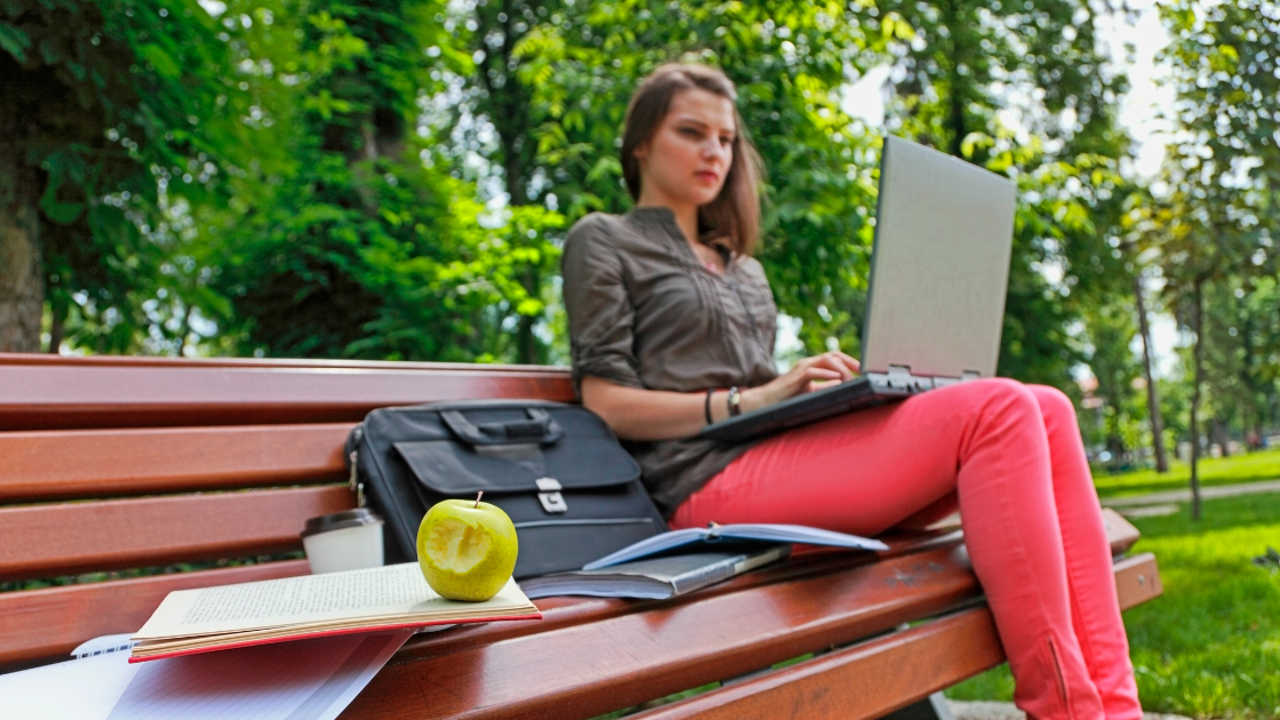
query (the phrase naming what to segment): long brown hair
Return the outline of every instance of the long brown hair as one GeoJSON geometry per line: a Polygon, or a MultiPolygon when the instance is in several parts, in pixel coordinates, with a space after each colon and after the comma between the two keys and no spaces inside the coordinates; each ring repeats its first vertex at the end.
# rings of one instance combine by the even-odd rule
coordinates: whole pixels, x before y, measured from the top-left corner
{"type": "Polygon", "coordinates": [[[626,115],[621,152],[621,163],[628,190],[635,201],[639,199],[641,188],[640,162],[635,156],[635,150],[650,140],[669,111],[672,100],[678,93],[697,88],[726,98],[735,104],[734,112],[736,129],[732,145],[733,159],[721,190],[714,200],[698,209],[699,234],[708,239],[726,239],[735,252],[750,255],[759,239],[761,219],[759,187],[763,172],[759,155],[751,142],[736,106],[737,94],[733,83],[718,69],[692,64],[666,64],[658,68],[641,82],[631,99],[626,115]]]}

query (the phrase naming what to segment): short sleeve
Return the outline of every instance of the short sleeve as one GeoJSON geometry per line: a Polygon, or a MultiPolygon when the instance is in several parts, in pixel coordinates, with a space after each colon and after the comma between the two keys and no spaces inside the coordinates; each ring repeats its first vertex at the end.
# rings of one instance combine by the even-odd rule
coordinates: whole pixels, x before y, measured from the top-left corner
{"type": "Polygon", "coordinates": [[[590,215],[576,223],[567,237],[561,262],[565,303],[569,329],[575,387],[579,388],[583,376],[596,376],[626,386],[643,388],[634,351],[634,307],[626,285],[622,260],[609,233],[608,221],[600,215],[590,215]]]}

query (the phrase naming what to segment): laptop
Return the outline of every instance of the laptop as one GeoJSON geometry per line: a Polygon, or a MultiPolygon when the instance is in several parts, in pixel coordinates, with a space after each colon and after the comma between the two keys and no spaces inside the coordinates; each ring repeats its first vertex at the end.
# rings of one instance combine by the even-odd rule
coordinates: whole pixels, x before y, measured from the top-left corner
{"type": "Polygon", "coordinates": [[[861,366],[863,375],[704,427],[701,437],[721,441],[740,442],[865,408],[878,406],[949,384],[996,374],[1012,244],[1017,189],[1013,181],[953,157],[894,136],[885,139],[880,168],[879,194],[866,315],[863,326],[861,366]]]}

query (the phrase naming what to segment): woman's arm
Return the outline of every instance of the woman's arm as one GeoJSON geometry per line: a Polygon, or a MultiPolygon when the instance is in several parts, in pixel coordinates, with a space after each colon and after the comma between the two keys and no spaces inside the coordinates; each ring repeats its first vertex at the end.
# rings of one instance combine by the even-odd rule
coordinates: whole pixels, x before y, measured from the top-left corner
{"type": "MultiPolygon", "coordinates": [[[[620,438],[631,440],[665,440],[696,436],[706,423],[705,413],[706,391],[688,393],[643,389],[625,386],[596,376],[587,375],[580,381],[583,405],[600,416],[620,438]]],[[[742,411],[747,412],[768,406],[812,389],[822,382],[849,380],[859,369],[858,361],[839,351],[802,359],[787,373],[762,386],[742,389],[740,405],[742,411]]],[[[710,404],[712,422],[723,420],[729,416],[727,388],[713,392],[710,404]]]]}

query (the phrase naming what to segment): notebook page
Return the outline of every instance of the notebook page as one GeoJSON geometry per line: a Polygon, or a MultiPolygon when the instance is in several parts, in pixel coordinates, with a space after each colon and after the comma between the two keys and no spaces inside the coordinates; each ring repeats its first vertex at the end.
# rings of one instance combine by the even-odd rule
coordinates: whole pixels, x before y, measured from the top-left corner
{"type": "Polygon", "coordinates": [[[369,633],[307,640],[154,661],[143,665],[106,720],[237,720],[244,717],[265,720],[332,720],[342,711],[413,632],[401,631],[393,633],[369,633]]]}
{"type": "Polygon", "coordinates": [[[152,718],[239,720],[334,720],[413,632],[403,631],[336,636],[132,664],[128,663],[129,652],[114,652],[0,676],[0,716],[36,720],[148,720],[152,718]]]}
{"type": "Polygon", "coordinates": [[[3,708],[0,715],[27,720],[104,720],[130,683],[139,666],[128,664],[129,652],[117,652],[74,660],[7,674],[0,676],[0,696],[3,708]]]}

